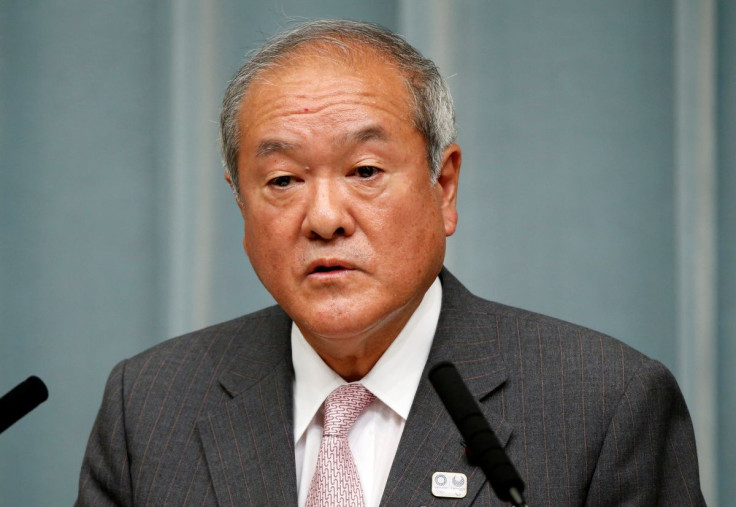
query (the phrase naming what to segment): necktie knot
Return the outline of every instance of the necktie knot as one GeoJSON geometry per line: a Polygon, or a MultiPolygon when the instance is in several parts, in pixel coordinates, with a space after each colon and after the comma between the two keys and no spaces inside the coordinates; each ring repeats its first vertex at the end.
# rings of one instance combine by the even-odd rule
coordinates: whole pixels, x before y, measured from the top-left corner
{"type": "Polygon", "coordinates": [[[368,406],[376,397],[361,384],[348,384],[339,387],[330,393],[325,402],[325,414],[323,435],[327,436],[346,437],[348,432],[357,419],[368,406]]]}

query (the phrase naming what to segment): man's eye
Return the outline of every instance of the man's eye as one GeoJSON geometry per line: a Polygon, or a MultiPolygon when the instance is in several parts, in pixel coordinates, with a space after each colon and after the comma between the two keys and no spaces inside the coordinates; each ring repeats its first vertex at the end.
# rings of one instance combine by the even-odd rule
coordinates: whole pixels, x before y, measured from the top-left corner
{"type": "Polygon", "coordinates": [[[356,169],[356,174],[361,178],[370,178],[374,176],[379,172],[378,168],[371,166],[361,166],[356,169]]]}
{"type": "Polygon", "coordinates": [[[281,187],[286,187],[291,184],[293,180],[291,176],[280,176],[269,180],[268,184],[272,186],[281,187]]]}

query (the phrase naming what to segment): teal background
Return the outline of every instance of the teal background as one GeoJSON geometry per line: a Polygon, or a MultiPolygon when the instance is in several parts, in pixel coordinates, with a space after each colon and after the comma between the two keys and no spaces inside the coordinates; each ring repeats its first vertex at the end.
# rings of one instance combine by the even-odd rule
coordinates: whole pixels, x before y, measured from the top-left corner
{"type": "Polygon", "coordinates": [[[459,229],[448,245],[447,266],[478,295],[584,324],[618,337],[669,366],[680,382],[694,417],[701,461],[701,481],[710,506],[736,495],[736,485],[728,480],[736,465],[736,369],[736,175],[736,7],[732,1],[434,0],[186,1],[0,0],[0,395],[33,373],[48,383],[51,399],[0,436],[0,505],[69,505],[75,499],[78,471],[107,375],[115,363],[169,337],[251,311],[273,302],[254,275],[241,248],[241,219],[224,180],[217,152],[217,114],[223,90],[247,51],[290,22],[321,17],[345,17],[377,22],[398,31],[439,64],[455,95],[464,160],[461,175],[459,229]]]}

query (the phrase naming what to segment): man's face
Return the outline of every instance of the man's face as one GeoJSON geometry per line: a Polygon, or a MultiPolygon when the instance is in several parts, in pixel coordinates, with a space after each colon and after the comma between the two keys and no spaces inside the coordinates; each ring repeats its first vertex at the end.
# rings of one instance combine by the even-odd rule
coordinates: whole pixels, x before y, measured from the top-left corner
{"type": "Polygon", "coordinates": [[[460,152],[455,144],[444,153],[443,174],[435,185],[431,182],[424,140],[411,123],[410,97],[399,72],[372,55],[367,55],[348,65],[340,59],[315,56],[293,57],[280,69],[266,71],[251,86],[241,106],[239,167],[241,210],[245,224],[244,247],[260,280],[314,346],[361,342],[367,347],[387,347],[416,308],[442,266],[446,237],[454,232],[457,219],[455,201],[460,152]]]}

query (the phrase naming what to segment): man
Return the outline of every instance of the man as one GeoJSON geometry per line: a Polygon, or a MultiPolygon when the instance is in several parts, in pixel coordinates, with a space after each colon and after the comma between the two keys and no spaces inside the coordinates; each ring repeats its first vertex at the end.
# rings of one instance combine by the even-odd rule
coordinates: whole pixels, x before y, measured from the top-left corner
{"type": "Polygon", "coordinates": [[[278,306],[172,340],[119,364],[112,372],[86,454],[80,480],[79,505],[327,505],[325,483],[331,481],[343,499],[331,505],[499,505],[483,474],[468,460],[462,440],[427,379],[428,368],[442,360],[454,361],[526,484],[529,505],[703,505],[691,422],[675,380],[663,366],[613,339],[567,323],[475,298],[442,266],[446,240],[457,224],[456,198],[461,156],[456,144],[452,100],[436,68],[396,35],[371,25],[344,21],[306,23],[269,41],[241,69],[228,88],[220,121],[226,174],[245,222],[244,248],[258,276],[277,301],[278,306]],[[345,446],[333,439],[331,405],[347,383],[364,400],[359,407],[339,408],[353,414],[345,446]],[[433,473],[456,474],[458,496],[448,497],[433,487],[433,473]]]}

